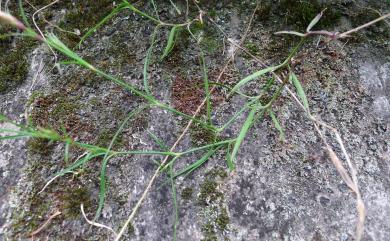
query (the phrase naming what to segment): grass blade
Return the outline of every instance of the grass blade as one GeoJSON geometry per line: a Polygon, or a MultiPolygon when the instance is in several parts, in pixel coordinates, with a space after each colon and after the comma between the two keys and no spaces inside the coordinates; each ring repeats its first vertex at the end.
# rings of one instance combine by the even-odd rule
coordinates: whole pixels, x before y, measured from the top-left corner
{"type": "Polygon", "coordinates": [[[89,153],[83,158],[78,160],[68,167],[63,170],[59,172],[54,175],[55,177],[65,175],[63,174],[69,173],[76,169],[90,160],[96,157],[102,156],[105,154],[101,152],[99,153],[94,153],[96,154],[89,153]]]}
{"type": "Polygon", "coordinates": [[[26,137],[28,137],[28,135],[22,134],[18,135],[6,136],[2,136],[1,135],[0,140],[12,140],[21,138],[26,137]]]}
{"type": "Polygon", "coordinates": [[[279,139],[282,141],[286,140],[285,139],[285,135],[283,129],[280,124],[277,118],[272,110],[271,109],[268,111],[271,118],[275,126],[275,127],[279,132],[279,139]]]}
{"type": "Polygon", "coordinates": [[[324,11],[320,11],[322,12],[320,13],[311,21],[306,30],[308,32],[316,25],[321,18],[325,10],[322,10],[324,11]]]}
{"type": "Polygon", "coordinates": [[[211,104],[211,98],[210,93],[208,76],[207,69],[205,62],[204,54],[202,50],[201,53],[201,58],[204,81],[204,85],[206,98],[207,119],[209,124],[212,125],[211,116],[212,109],[211,104]]]}
{"type": "Polygon", "coordinates": [[[262,105],[258,104],[254,106],[249,113],[247,118],[244,123],[238,136],[236,140],[231,154],[228,161],[227,159],[227,162],[231,164],[229,164],[229,170],[231,171],[235,168],[234,165],[235,158],[241,145],[249,130],[252,125],[253,125],[255,116],[259,107],[262,105]]]}
{"type": "Polygon", "coordinates": [[[120,134],[123,130],[129,120],[136,115],[137,115],[146,108],[149,106],[141,106],[141,107],[129,113],[128,115],[116,132],[111,141],[104,156],[102,163],[101,171],[100,176],[100,184],[99,199],[98,208],[95,214],[94,220],[95,222],[100,215],[103,208],[106,194],[106,172],[108,161],[115,155],[109,155],[110,151],[112,148],[116,140],[120,134]]]}
{"type": "Polygon", "coordinates": [[[246,77],[240,81],[234,86],[229,95],[230,95],[237,90],[242,86],[249,82],[250,81],[259,77],[275,70],[279,67],[277,66],[271,66],[273,67],[269,67],[256,72],[246,77]]]}
{"type": "Polygon", "coordinates": [[[29,23],[23,7],[22,0],[18,0],[18,3],[19,11],[25,25],[29,28],[31,28],[31,25],[29,23]]]}
{"type": "Polygon", "coordinates": [[[176,6],[172,0],[169,0],[171,4],[180,16],[181,12],[180,9],[176,6]]]}
{"type": "Polygon", "coordinates": [[[154,134],[148,130],[146,131],[148,134],[153,140],[157,145],[159,145],[162,150],[169,150],[169,147],[166,145],[165,145],[163,141],[154,134]]]}
{"type": "Polygon", "coordinates": [[[229,144],[227,149],[226,152],[226,163],[229,169],[229,170],[233,170],[234,168],[234,164],[231,157],[231,144],[229,144]]]}
{"type": "Polygon", "coordinates": [[[98,27],[99,28],[105,23],[115,16],[116,14],[125,9],[129,7],[127,5],[126,3],[122,3],[115,8],[105,17],[102,20],[89,30],[88,30],[86,34],[84,34],[79,42],[76,47],[76,48],[80,48],[81,45],[83,41],[97,31],[98,27]]]}
{"type": "Polygon", "coordinates": [[[309,106],[308,101],[303,88],[301,84],[301,83],[293,72],[290,75],[290,79],[295,87],[298,95],[302,102],[306,110],[309,111],[309,106]]]}
{"type": "Polygon", "coordinates": [[[126,6],[134,12],[144,17],[149,19],[150,20],[154,21],[155,23],[160,24],[161,22],[157,19],[143,12],[136,8],[126,0],[123,0],[123,3],[127,5],[126,6]]]}
{"type": "Polygon", "coordinates": [[[159,25],[157,25],[153,32],[151,39],[151,44],[147,52],[146,58],[145,59],[143,71],[144,87],[146,93],[150,95],[151,95],[149,86],[148,81],[148,66],[149,68],[152,53],[156,40],[157,30],[158,32],[159,25]]]}
{"type": "Polygon", "coordinates": [[[190,174],[192,172],[198,168],[202,165],[218,150],[223,146],[219,146],[219,147],[211,149],[203,156],[200,159],[189,165],[175,174],[173,177],[176,178],[185,174],[186,175],[190,174]]]}
{"type": "Polygon", "coordinates": [[[178,26],[173,26],[169,34],[167,44],[165,48],[162,56],[161,59],[163,59],[169,55],[169,54],[172,50],[174,46],[176,38],[177,31],[178,31],[180,27],[178,26]]]}
{"type": "Polygon", "coordinates": [[[171,184],[172,197],[173,203],[174,215],[173,234],[173,241],[176,241],[177,239],[177,228],[179,216],[178,213],[177,194],[176,190],[175,181],[173,175],[173,164],[174,163],[170,164],[169,173],[171,184]]]}
{"type": "Polygon", "coordinates": [[[65,147],[64,156],[64,160],[65,164],[67,164],[69,160],[69,152],[70,142],[66,142],[65,147]]]}

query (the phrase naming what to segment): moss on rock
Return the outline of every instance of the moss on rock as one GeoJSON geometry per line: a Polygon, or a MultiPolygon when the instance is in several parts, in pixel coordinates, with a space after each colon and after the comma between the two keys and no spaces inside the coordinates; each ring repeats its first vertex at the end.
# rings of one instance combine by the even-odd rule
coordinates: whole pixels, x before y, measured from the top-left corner
{"type": "Polygon", "coordinates": [[[312,19],[323,10],[327,9],[324,15],[321,19],[317,26],[318,27],[325,27],[335,25],[341,17],[341,12],[331,4],[322,3],[317,0],[307,0],[303,1],[289,0],[282,0],[280,3],[279,10],[284,16],[287,23],[291,25],[297,26],[301,30],[305,29],[312,19]]]}

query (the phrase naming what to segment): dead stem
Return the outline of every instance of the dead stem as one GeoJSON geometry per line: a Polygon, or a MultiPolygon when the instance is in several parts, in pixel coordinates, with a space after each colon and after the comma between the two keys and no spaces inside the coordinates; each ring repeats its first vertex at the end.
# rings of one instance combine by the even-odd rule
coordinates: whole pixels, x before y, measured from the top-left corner
{"type": "Polygon", "coordinates": [[[63,213],[62,212],[57,210],[57,211],[48,218],[39,228],[32,232],[27,236],[32,237],[38,234],[43,230],[50,224],[51,220],[52,220],[59,215],[63,213]]]}

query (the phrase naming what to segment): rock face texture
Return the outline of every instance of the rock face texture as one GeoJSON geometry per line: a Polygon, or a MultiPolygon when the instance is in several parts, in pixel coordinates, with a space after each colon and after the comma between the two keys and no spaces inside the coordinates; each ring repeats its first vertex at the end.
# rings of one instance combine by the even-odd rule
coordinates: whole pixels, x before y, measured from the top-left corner
{"type": "MultiPolygon", "coordinates": [[[[323,9],[327,10],[315,29],[343,32],[390,12],[390,2],[374,0],[292,1],[199,1],[198,6],[192,1],[166,1],[141,1],[133,4],[136,8],[166,23],[183,23],[200,17],[201,8],[203,24],[194,21],[189,27],[193,38],[183,26],[174,36],[175,40],[168,57],[161,58],[172,34],[171,26],[161,26],[156,30],[156,23],[127,8],[120,11],[101,26],[78,47],[80,37],[119,5],[103,1],[70,1],[53,5],[33,16],[43,32],[53,32],[70,48],[95,67],[139,89],[144,89],[144,65],[155,32],[155,41],[151,50],[147,75],[151,94],[159,101],[191,116],[205,97],[204,76],[200,49],[204,53],[210,88],[216,86],[211,99],[211,121],[216,126],[222,126],[243,107],[248,99],[240,94],[229,96],[230,88],[247,76],[267,66],[276,66],[286,58],[300,39],[287,35],[274,35],[275,31],[286,30],[303,31],[314,16],[323,9]],[[236,48],[244,38],[243,51],[236,48]],[[223,69],[234,51],[233,61],[223,69]]],[[[172,179],[171,175],[202,158],[209,150],[201,150],[179,158],[172,167],[161,172],[125,234],[122,240],[288,240],[297,241],[354,240],[357,217],[355,194],[346,185],[333,165],[312,122],[287,91],[283,90],[271,107],[286,137],[281,142],[277,126],[269,114],[265,114],[250,128],[235,158],[233,171],[228,170],[227,161],[228,146],[220,148],[195,170],[172,179]]],[[[147,105],[147,101],[113,82],[82,67],[61,62],[70,59],[42,43],[29,43],[17,37],[1,41],[2,59],[19,54],[11,63],[0,59],[0,112],[20,125],[51,129],[78,142],[106,148],[111,145],[115,151],[150,150],[167,151],[173,146],[190,119],[157,107],[145,108],[124,124],[129,113],[147,105]],[[120,127],[122,131],[112,143],[113,138],[120,127]]],[[[363,240],[387,241],[390,233],[390,19],[356,33],[350,38],[328,42],[322,37],[308,38],[292,60],[290,66],[301,82],[309,103],[311,114],[339,131],[357,171],[360,190],[366,206],[366,217],[363,240]]],[[[98,207],[101,182],[102,157],[94,158],[71,172],[57,178],[41,192],[46,183],[58,173],[84,157],[86,149],[71,145],[67,156],[65,143],[37,138],[0,140],[0,240],[112,240],[114,235],[105,229],[92,226],[83,218],[80,208],[81,203],[88,218],[92,220],[98,207]]],[[[119,231],[164,157],[157,155],[124,155],[111,158],[106,165],[106,192],[102,213],[96,221],[119,231]]],[[[217,135],[195,122],[173,151],[181,152],[238,136],[250,111],[244,111],[239,118],[217,135]]],[[[259,94],[272,75],[250,81],[241,91],[250,97],[259,94]]],[[[332,133],[322,130],[331,147],[342,158],[341,149],[332,133]]],[[[29,1],[39,10],[51,1],[29,1]]],[[[36,10],[23,2],[28,20],[36,10]]],[[[276,82],[263,99],[267,102],[278,87],[276,82]]],[[[18,129],[9,122],[2,121],[0,129],[18,129]]],[[[17,3],[7,3],[11,13],[18,15],[17,3]]],[[[207,111],[204,107],[199,118],[206,119],[207,111]]],[[[2,34],[13,29],[5,27],[0,30],[2,34]]],[[[286,76],[289,71],[282,71],[275,74],[286,76]]],[[[290,83],[286,86],[295,92],[294,86],[290,83]]]]}

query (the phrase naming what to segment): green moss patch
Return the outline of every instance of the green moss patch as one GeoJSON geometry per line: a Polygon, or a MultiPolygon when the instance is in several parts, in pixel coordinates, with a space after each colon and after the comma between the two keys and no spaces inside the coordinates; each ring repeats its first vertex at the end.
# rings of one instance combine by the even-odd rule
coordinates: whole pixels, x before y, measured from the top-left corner
{"type": "Polygon", "coordinates": [[[78,218],[81,214],[80,207],[82,203],[84,207],[91,207],[92,203],[91,197],[89,192],[88,189],[81,187],[77,187],[79,188],[67,188],[64,193],[60,196],[61,205],[61,209],[66,217],[69,218],[78,218]]]}
{"type": "Polygon", "coordinates": [[[97,23],[111,12],[114,6],[112,0],[86,0],[82,1],[74,1],[76,2],[66,4],[67,13],[65,14],[64,19],[59,25],[59,27],[70,32],[74,32],[76,29],[80,31],[80,36],[78,36],[74,34],[63,32],[57,32],[60,36],[68,46],[73,47],[80,41],[80,37],[84,35],[89,29],[97,24],[97,23]]]}
{"type": "MultiPolygon", "coordinates": [[[[7,38],[5,39],[0,39],[0,51],[2,55],[0,59],[0,93],[5,92],[18,86],[24,82],[27,77],[29,64],[28,60],[28,56],[31,50],[35,45],[35,40],[25,39],[7,38]]],[[[5,29],[0,27],[0,34],[4,34],[14,31],[10,29],[5,29]]]]}
{"type": "Polygon", "coordinates": [[[337,10],[337,6],[333,6],[332,4],[319,3],[321,2],[317,0],[307,0],[303,1],[289,0],[282,0],[280,4],[279,12],[283,14],[287,23],[295,26],[299,27],[299,30],[304,30],[314,17],[327,7],[327,9],[316,27],[318,28],[336,25],[341,16],[341,11],[337,10]]]}
{"type": "Polygon", "coordinates": [[[33,108],[29,117],[29,121],[31,125],[55,130],[59,133],[69,134],[74,137],[82,133],[87,131],[91,132],[93,128],[90,123],[88,123],[82,120],[78,113],[79,110],[83,107],[79,100],[77,96],[69,96],[65,93],[61,92],[56,92],[47,96],[40,95],[35,97],[32,104],[33,108]]]}
{"type": "Polygon", "coordinates": [[[181,197],[185,200],[190,200],[192,198],[194,190],[192,189],[194,188],[187,187],[183,189],[181,193],[181,197]]]}

